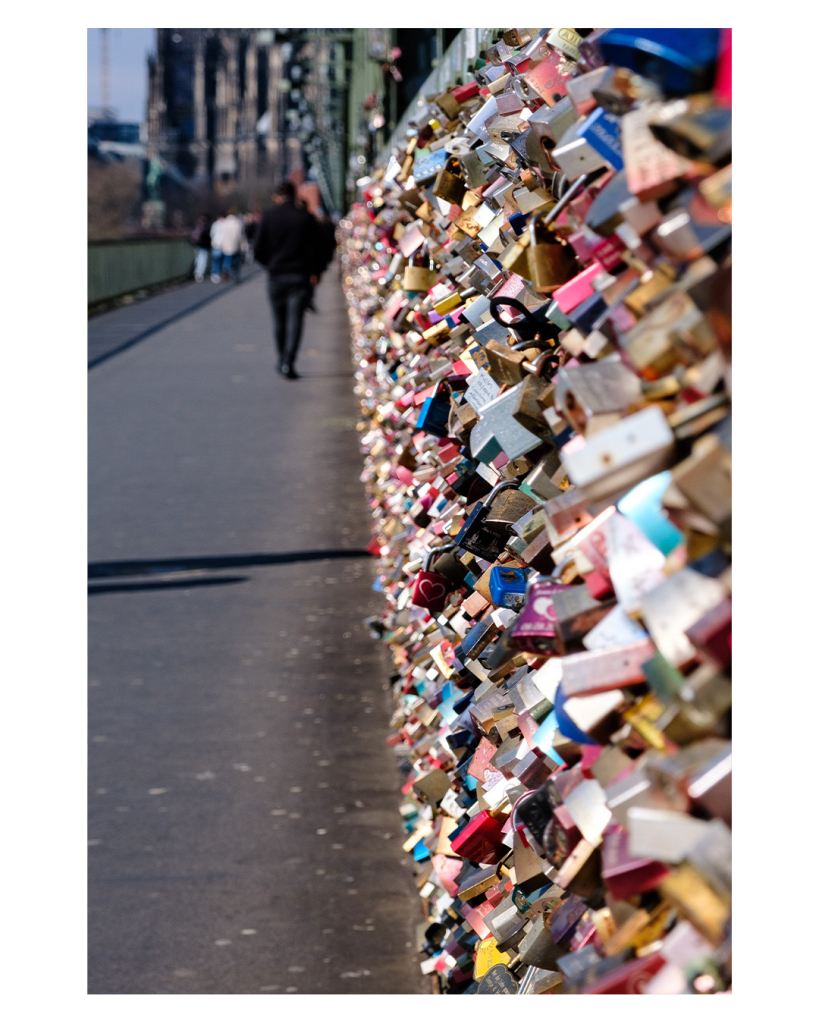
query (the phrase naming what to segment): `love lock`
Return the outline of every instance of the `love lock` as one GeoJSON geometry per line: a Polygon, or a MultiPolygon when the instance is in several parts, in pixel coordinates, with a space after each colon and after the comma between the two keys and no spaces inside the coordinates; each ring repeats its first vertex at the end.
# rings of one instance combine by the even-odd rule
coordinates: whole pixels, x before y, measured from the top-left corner
{"type": "Polygon", "coordinates": [[[426,558],[423,569],[419,573],[413,589],[412,604],[436,613],[443,610],[448,596],[453,587],[453,582],[444,575],[430,571],[433,558],[447,551],[454,550],[457,546],[454,542],[431,549],[426,558]]]}
{"type": "Polygon", "coordinates": [[[537,503],[523,492],[518,490],[519,485],[517,480],[508,480],[499,482],[483,502],[477,502],[455,539],[455,543],[466,550],[489,561],[494,561],[503,550],[511,532],[512,524],[537,503]],[[497,504],[502,507],[491,509],[492,505],[498,495],[511,488],[516,490],[504,501],[497,504]]]}

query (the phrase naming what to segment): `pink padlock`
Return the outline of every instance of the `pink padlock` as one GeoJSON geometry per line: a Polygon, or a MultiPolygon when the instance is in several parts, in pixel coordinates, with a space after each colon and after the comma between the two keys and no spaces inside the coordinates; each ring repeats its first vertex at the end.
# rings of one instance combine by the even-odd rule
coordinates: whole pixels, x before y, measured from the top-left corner
{"type": "Polygon", "coordinates": [[[601,265],[596,261],[587,268],[554,291],[552,297],[564,314],[568,314],[585,300],[595,293],[591,283],[594,278],[603,272],[601,265]]]}

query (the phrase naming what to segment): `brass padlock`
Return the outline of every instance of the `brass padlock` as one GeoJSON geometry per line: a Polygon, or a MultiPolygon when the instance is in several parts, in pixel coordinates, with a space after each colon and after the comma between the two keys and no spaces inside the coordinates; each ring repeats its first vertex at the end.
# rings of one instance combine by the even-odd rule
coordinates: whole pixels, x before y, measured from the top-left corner
{"type": "Polygon", "coordinates": [[[571,248],[556,235],[544,221],[549,211],[534,215],[529,225],[529,244],[526,251],[530,279],[534,290],[540,294],[549,294],[576,275],[581,269],[571,248]]]}
{"type": "Polygon", "coordinates": [[[404,270],[403,279],[403,290],[410,292],[426,292],[434,285],[437,277],[431,258],[421,251],[413,254],[404,270]]]}
{"type": "Polygon", "coordinates": [[[490,373],[498,383],[512,385],[520,382],[523,378],[523,372],[521,365],[525,360],[524,354],[511,348],[507,343],[493,339],[487,342],[485,351],[489,364],[490,373]]]}
{"type": "Polygon", "coordinates": [[[448,158],[444,167],[439,170],[432,188],[432,194],[453,205],[460,206],[463,200],[466,190],[466,184],[460,159],[453,155],[448,158]]]}

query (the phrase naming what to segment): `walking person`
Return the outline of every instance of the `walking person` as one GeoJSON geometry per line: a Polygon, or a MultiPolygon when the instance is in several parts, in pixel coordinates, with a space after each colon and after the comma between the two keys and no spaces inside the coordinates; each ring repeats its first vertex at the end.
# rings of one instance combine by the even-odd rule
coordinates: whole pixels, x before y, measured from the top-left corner
{"type": "Polygon", "coordinates": [[[224,221],[224,216],[220,213],[216,217],[210,229],[211,251],[212,255],[211,272],[211,281],[218,284],[221,280],[222,260],[221,240],[224,221]]]}
{"type": "Polygon", "coordinates": [[[196,251],[194,267],[194,277],[196,282],[202,282],[207,271],[208,259],[211,247],[209,218],[205,215],[200,215],[190,237],[190,240],[196,251]]]}
{"type": "Polygon", "coordinates": [[[246,245],[244,251],[246,262],[252,262],[253,258],[253,251],[257,234],[260,215],[259,211],[255,210],[252,212],[246,212],[243,218],[244,224],[246,245]]]}
{"type": "Polygon", "coordinates": [[[336,226],[330,216],[323,212],[316,217],[319,227],[319,232],[321,241],[322,259],[322,273],[328,268],[334,257],[337,245],[336,238],[336,226]]]}
{"type": "Polygon", "coordinates": [[[224,280],[231,280],[235,283],[239,282],[241,258],[241,249],[244,238],[244,225],[235,208],[230,208],[223,222],[221,234],[222,270],[222,276],[224,280]]]}
{"type": "Polygon", "coordinates": [[[313,287],[318,284],[321,271],[321,254],[316,222],[310,213],[297,207],[295,186],[289,182],[283,182],[272,195],[274,206],[264,213],[260,223],[253,257],[268,270],[268,291],[273,317],[275,339],[279,355],[278,372],[289,379],[298,378],[295,363],[301,339],[304,314],[311,298],[313,287]]]}

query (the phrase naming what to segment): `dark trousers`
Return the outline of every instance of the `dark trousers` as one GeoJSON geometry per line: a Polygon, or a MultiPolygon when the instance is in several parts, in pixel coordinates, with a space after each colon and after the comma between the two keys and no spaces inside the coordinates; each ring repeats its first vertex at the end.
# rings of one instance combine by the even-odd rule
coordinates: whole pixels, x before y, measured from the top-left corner
{"type": "Polygon", "coordinates": [[[294,367],[296,357],[300,343],[305,310],[310,300],[312,289],[307,276],[296,274],[284,274],[268,277],[268,291],[273,315],[275,339],[279,355],[280,365],[294,367]]]}

